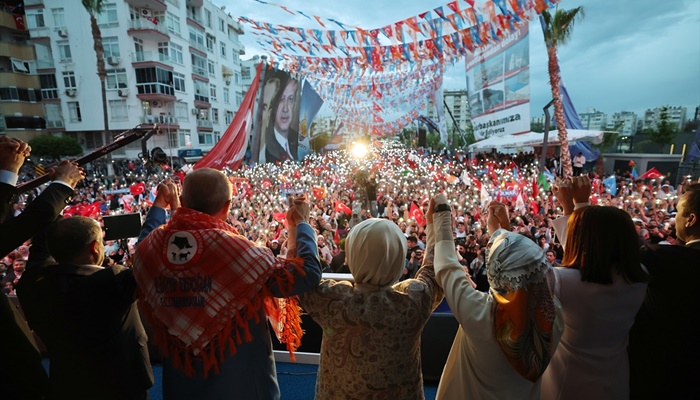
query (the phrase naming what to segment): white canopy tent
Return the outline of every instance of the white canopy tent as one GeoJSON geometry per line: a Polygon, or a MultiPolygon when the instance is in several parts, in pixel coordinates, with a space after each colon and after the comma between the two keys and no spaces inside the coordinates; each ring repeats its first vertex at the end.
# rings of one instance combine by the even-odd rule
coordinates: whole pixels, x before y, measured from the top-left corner
{"type": "MultiPolygon", "coordinates": [[[[530,132],[524,134],[493,136],[473,144],[469,146],[469,152],[478,152],[487,151],[491,149],[503,149],[527,147],[538,147],[542,145],[544,138],[544,134],[537,132],[530,132]]],[[[596,144],[601,142],[604,131],[567,129],[568,137],[570,143],[581,141],[588,141],[596,144]]],[[[549,131],[548,141],[548,145],[555,146],[560,145],[558,134],[556,130],[549,131]]]]}

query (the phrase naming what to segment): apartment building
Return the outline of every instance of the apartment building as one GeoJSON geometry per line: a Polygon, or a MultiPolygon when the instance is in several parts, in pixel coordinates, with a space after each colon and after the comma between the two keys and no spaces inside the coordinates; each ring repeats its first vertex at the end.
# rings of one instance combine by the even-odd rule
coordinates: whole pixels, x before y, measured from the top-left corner
{"type": "Polygon", "coordinates": [[[45,133],[46,125],[45,115],[41,100],[41,88],[39,78],[36,73],[37,69],[35,50],[30,40],[29,33],[26,29],[26,23],[22,1],[5,1],[0,6],[0,134],[12,136],[27,141],[38,135],[45,133]]]}
{"type": "Polygon", "coordinates": [[[579,113],[579,118],[582,124],[583,129],[592,130],[598,130],[602,131],[606,130],[608,125],[607,119],[608,115],[604,113],[593,108],[584,113],[579,113]]]}
{"type": "MultiPolygon", "coordinates": [[[[25,0],[26,22],[36,53],[36,75],[40,83],[47,129],[77,138],[86,150],[95,149],[112,140],[115,135],[140,125],[146,127],[158,125],[161,132],[149,141],[149,148],[160,147],[170,156],[196,157],[210,150],[231,122],[243,98],[240,56],[246,51],[238,39],[243,33],[242,25],[224,8],[204,0],[115,0],[106,2],[102,11],[96,18],[101,32],[106,74],[106,91],[108,135],[104,136],[103,102],[89,15],[79,1],[47,0],[25,0]]],[[[112,153],[114,158],[136,158],[142,149],[138,141],[112,153]]]]}
{"type": "Polygon", "coordinates": [[[638,121],[638,117],[635,112],[625,111],[621,111],[613,114],[611,119],[608,121],[607,128],[609,130],[613,130],[616,126],[621,126],[619,133],[624,136],[629,136],[633,135],[637,133],[638,121]]]}
{"type": "MultiPolygon", "coordinates": [[[[666,110],[668,118],[668,122],[672,124],[678,132],[684,131],[683,130],[687,121],[686,115],[688,108],[679,106],[667,106],[666,110]]],[[[654,109],[647,109],[644,114],[643,120],[642,129],[656,129],[657,124],[660,120],[661,112],[664,107],[658,107],[654,109]]]]}

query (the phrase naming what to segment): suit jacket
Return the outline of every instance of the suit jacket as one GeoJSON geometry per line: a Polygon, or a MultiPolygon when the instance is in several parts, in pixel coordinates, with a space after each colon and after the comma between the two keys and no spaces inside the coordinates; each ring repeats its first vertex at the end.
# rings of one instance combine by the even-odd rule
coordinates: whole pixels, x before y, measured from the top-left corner
{"type": "Polygon", "coordinates": [[[298,153],[298,132],[290,127],[289,129],[287,138],[290,152],[295,158],[291,159],[285,150],[276,139],[274,128],[274,122],[268,129],[268,133],[266,139],[265,162],[275,162],[279,161],[282,162],[286,160],[297,161],[298,153]]]}
{"type": "Polygon", "coordinates": [[[642,248],[642,262],[648,270],[651,276],[645,300],[636,317],[635,322],[630,332],[628,352],[630,360],[631,399],[688,398],[700,398],[700,387],[696,381],[698,376],[697,360],[700,359],[700,348],[697,342],[697,331],[693,328],[696,322],[695,318],[700,307],[700,298],[697,294],[697,284],[700,280],[700,242],[685,246],[665,245],[650,245],[642,248]]]}
{"type": "Polygon", "coordinates": [[[106,268],[90,265],[51,265],[44,231],[34,238],[27,268],[18,286],[17,293],[30,325],[38,334],[48,349],[50,361],[50,394],[51,398],[90,399],[130,399],[145,398],[154,381],[147,349],[147,337],[138,312],[135,299],[136,284],[131,270],[120,266],[106,268]]]}
{"type": "MultiPolygon", "coordinates": [[[[0,294],[0,336],[4,343],[0,368],[0,385],[3,395],[15,399],[42,399],[48,390],[48,378],[41,362],[42,357],[29,327],[23,316],[4,294],[0,294]]],[[[56,218],[71,198],[74,190],[62,184],[52,184],[25,209],[22,214],[6,221],[0,225],[0,254],[6,254],[13,250],[56,218]]],[[[4,220],[5,216],[11,209],[11,200],[16,190],[15,187],[4,183],[0,183],[0,220],[4,220]]]]}

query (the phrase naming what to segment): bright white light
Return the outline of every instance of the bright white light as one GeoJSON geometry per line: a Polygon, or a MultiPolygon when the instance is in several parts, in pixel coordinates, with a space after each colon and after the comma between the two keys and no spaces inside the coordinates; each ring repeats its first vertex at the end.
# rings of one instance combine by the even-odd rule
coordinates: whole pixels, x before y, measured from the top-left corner
{"type": "Polygon", "coordinates": [[[368,150],[367,146],[361,143],[354,143],[352,148],[351,150],[351,154],[356,158],[362,158],[367,154],[368,150]]]}

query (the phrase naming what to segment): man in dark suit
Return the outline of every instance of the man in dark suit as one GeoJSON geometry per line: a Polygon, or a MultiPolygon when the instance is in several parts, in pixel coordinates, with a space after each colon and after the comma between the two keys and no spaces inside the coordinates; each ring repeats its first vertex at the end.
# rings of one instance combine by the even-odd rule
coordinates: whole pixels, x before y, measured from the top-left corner
{"type": "Polygon", "coordinates": [[[630,362],[630,399],[691,398],[700,398],[700,386],[697,381],[698,373],[697,361],[700,357],[700,348],[697,344],[697,333],[693,328],[700,303],[697,293],[697,284],[700,280],[700,183],[686,187],[677,204],[676,227],[676,236],[685,242],[685,246],[669,245],[649,245],[642,248],[642,262],[648,270],[651,276],[645,300],[637,315],[630,334],[628,351],[630,362]]]}
{"type": "MultiPolygon", "coordinates": [[[[17,308],[5,295],[0,294],[0,336],[4,343],[0,368],[0,386],[4,397],[16,399],[43,399],[48,391],[48,378],[41,362],[42,357],[29,327],[17,308]]],[[[49,172],[55,181],[29,204],[23,213],[16,217],[9,219],[0,225],[0,254],[7,254],[16,248],[57,217],[72,197],[74,185],[84,177],[76,164],[65,162],[49,172]]],[[[25,160],[30,155],[31,148],[23,141],[0,136],[0,220],[4,220],[6,216],[12,208],[12,198],[16,191],[15,185],[18,179],[18,172],[25,160]]]]}
{"type": "Polygon", "coordinates": [[[293,121],[296,102],[298,96],[297,91],[298,82],[294,79],[290,78],[284,83],[284,89],[279,93],[273,106],[274,116],[274,124],[268,126],[266,133],[265,148],[265,162],[273,162],[289,160],[294,161],[298,160],[298,131],[290,127],[293,121]]]}
{"type": "Polygon", "coordinates": [[[49,384],[51,398],[90,399],[145,399],[154,380],[147,348],[147,337],[137,309],[135,296],[136,284],[131,269],[119,266],[104,268],[100,266],[104,258],[103,234],[98,222],[90,218],[75,216],[57,221],[34,238],[27,269],[19,284],[17,292],[28,322],[46,345],[50,358],[49,384]],[[52,255],[58,265],[49,262],[52,255]]]}

